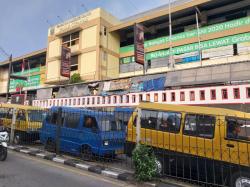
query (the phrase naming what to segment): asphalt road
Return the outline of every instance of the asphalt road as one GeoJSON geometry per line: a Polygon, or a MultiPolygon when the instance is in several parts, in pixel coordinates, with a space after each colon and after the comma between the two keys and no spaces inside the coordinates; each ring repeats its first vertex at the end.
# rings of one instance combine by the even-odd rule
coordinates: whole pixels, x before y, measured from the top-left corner
{"type": "Polygon", "coordinates": [[[117,180],[113,180],[109,178],[104,178],[103,176],[97,175],[91,173],[66,166],[64,166],[44,160],[27,156],[13,152],[9,152],[8,159],[4,162],[0,162],[0,187],[63,187],[107,187],[128,186],[132,186],[117,180]]]}

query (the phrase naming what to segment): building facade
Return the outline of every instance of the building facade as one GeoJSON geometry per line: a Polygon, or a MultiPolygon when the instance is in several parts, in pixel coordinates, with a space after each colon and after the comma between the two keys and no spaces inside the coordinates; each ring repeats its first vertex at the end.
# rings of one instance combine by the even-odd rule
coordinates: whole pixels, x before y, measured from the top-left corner
{"type": "MultiPolygon", "coordinates": [[[[48,35],[48,45],[46,51],[40,52],[46,55],[46,65],[44,69],[44,81],[39,89],[47,86],[48,90],[40,90],[39,93],[48,93],[45,97],[41,96],[35,101],[35,105],[52,106],[54,101],[44,103],[46,99],[50,99],[51,95],[57,98],[82,97],[96,95],[108,97],[98,102],[106,104],[113,103],[120,104],[133,102],[132,93],[137,93],[135,104],[140,101],[139,92],[143,92],[144,101],[149,91],[156,91],[153,85],[151,89],[142,88],[142,82],[159,79],[161,85],[159,90],[172,89],[170,90],[184,89],[185,104],[190,104],[192,100],[186,98],[190,94],[185,92],[185,88],[207,87],[203,89],[209,91],[208,87],[225,85],[230,87],[230,94],[234,95],[235,84],[239,85],[240,95],[244,100],[231,101],[222,98],[223,94],[220,89],[214,88],[220,96],[216,102],[209,95],[214,94],[213,90],[205,93],[207,99],[201,103],[213,102],[219,104],[227,103],[228,104],[247,103],[249,99],[249,89],[250,71],[249,67],[250,53],[250,2],[246,0],[235,1],[231,0],[198,0],[192,1],[182,0],[174,2],[171,6],[171,21],[172,35],[169,31],[169,5],[163,6],[128,18],[123,20],[119,20],[103,10],[98,8],[49,28],[48,35]],[[145,29],[145,63],[147,68],[146,75],[143,75],[143,66],[134,62],[134,23],[141,23],[145,29]],[[60,75],[61,53],[62,45],[71,48],[71,75],[79,73],[84,83],[74,86],[68,84],[70,80],[60,75]],[[115,95],[125,95],[121,102],[116,102],[115,95]],[[173,59],[173,68],[169,58],[173,59]],[[130,102],[126,102],[128,93],[130,93],[128,97],[130,102]]],[[[5,80],[8,75],[6,71],[6,65],[0,65],[0,79],[5,80]]],[[[178,99],[167,100],[174,102],[181,101],[178,95],[184,94],[177,92],[178,99]]],[[[86,97],[86,104],[76,106],[89,106],[93,101],[88,102],[86,97]]],[[[151,98],[145,100],[154,101],[154,93],[151,98]]],[[[1,89],[7,85],[3,80],[1,89]]],[[[6,90],[2,89],[0,92],[4,94],[6,90]]],[[[97,104],[98,97],[93,102],[97,104]]],[[[65,100],[57,102],[64,104],[65,100]]],[[[235,91],[237,98],[239,93],[235,91]]],[[[193,93],[199,95],[198,91],[193,93]]],[[[170,92],[168,97],[172,97],[170,92]]]]}

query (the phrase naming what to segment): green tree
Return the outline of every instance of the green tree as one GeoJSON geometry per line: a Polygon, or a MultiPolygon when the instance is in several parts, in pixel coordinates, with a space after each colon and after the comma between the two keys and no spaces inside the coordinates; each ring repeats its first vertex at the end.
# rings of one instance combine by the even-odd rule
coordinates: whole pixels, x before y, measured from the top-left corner
{"type": "Polygon", "coordinates": [[[142,181],[149,181],[153,179],[157,174],[156,156],[155,155],[152,149],[148,146],[140,144],[134,150],[132,154],[132,158],[135,168],[135,176],[137,180],[142,181]]]}
{"type": "Polygon", "coordinates": [[[70,78],[70,83],[77,83],[82,82],[81,78],[79,73],[74,73],[70,78]]]}

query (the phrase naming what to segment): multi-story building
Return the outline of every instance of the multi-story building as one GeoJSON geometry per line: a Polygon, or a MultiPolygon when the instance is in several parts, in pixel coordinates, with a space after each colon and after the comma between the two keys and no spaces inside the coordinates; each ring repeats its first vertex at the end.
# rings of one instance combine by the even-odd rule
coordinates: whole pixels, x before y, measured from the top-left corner
{"type": "MultiPolygon", "coordinates": [[[[38,100],[34,101],[36,105],[42,105],[46,107],[62,104],[80,106],[100,105],[104,106],[127,105],[137,104],[141,99],[158,102],[168,102],[188,104],[240,104],[250,102],[250,86],[248,82],[250,78],[250,2],[246,0],[235,1],[231,0],[180,0],[172,3],[171,8],[167,5],[133,16],[123,20],[119,20],[100,8],[93,10],[49,28],[46,61],[46,71],[45,82],[48,87],[54,87],[50,93],[58,92],[54,101],[38,100]],[[61,45],[69,47],[72,53],[71,74],[78,72],[84,82],[75,86],[67,85],[68,79],[60,75],[61,51],[61,45]],[[146,75],[143,75],[143,66],[134,62],[134,23],[141,23],[145,28],[145,63],[147,67],[146,75]],[[152,85],[152,89],[139,88],[140,83],[147,80],[151,80],[160,78],[160,85],[157,89],[162,91],[168,89],[167,93],[152,93],[157,90],[152,85]],[[67,97],[82,97],[71,102],[67,97]],[[171,24],[169,22],[169,13],[171,13],[171,24]],[[172,35],[169,31],[170,24],[172,29],[172,35]],[[100,96],[91,96],[91,94],[98,95],[100,96]]],[[[47,90],[41,90],[44,94],[47,90]]]]}

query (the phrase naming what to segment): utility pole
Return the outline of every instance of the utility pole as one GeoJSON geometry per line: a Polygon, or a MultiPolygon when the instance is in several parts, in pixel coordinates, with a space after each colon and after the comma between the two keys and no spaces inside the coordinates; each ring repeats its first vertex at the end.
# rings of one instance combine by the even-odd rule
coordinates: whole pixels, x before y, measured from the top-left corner
{"type": "Polygon", "coordinates": [[[6,98],[6,102],[8,102],[9,89],[10,85],[10,77],[12,65],[12,53],[9,57],[9,65],[8,76],[7,85],[6,98]]]}
{"type": "Polygon", "coordinates": [[[172,48],[172,24],[171,9],[171,0],[169,0],[169,6],[168,4],[169,14],[169,61],[170,67],[172,70],[175,66],[172,52],[173,51],[172,48]]]}

